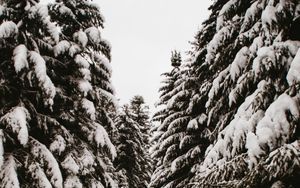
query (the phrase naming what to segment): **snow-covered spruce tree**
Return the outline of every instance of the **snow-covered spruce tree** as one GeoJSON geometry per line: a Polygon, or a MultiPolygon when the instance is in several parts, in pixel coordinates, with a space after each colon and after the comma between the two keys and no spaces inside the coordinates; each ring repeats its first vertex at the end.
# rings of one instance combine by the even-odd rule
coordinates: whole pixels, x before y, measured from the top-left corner
{"type": "Polygon", "coordinates": [[[1,1],[0,26],[0,54],[0,130],[1,134],[0,149],[0,183],[2,187],[116,187],[113,175],[113,169],[111,161],[116,155],[116,151],[110,140],[106,130],[112,129],[112,123],[106,111],[106,105],[113,100],[112,90],[109,81],[110,74],[109,61],[109,45],[101,39],[99,28],[103,20],[97,7],[86,1],[74,1],[58,2],[51,7],[51,19],[48,13],[48,7],[33,0],[7,0],[1,1]]]}
{"type": "Polygon", "coordinates": [[[193,48],[189,53],[190,57],[189,62],[181,66],[175,62],[182,61],[177,52],[173,52],[171,61],[174,68],[171,72],[162,74],[166,77],[160,90],[161,93],[159,105],[160,110],[155,114],[153,120],[161,123],[154,129],[153,143],[156,143],[153,148],[153,160],[158,161],[154,168],[156,170],[152,176],[151,183],[152,187],[159,187],[163,186],[170,187],[184,187],[189,184],[190,180],[194,175],[195,171],[193,167],[204,155],[205,150],[209,145],[211,138],[211,131],[215,128],[206,126],[208,118],[206,112],[205,104],[208,98],[207,95],[210,84],[209,78],[212,76],[207,66],[201,66],[207,52],[206,47],[216,31],[216,22],[218,14],[222,7],[226,2],[226,0],[221,1],[217,1],[209,8],[212,12],[209,19],[202,23],[202,28],[195,37],[195,41],[192,42],[193,48]]]}
{"type": "Polygon", "coordinates": [[[205,153],[204,158],[199,158],[199,164],[192,169],[197,173],[187,186],[200,187],[295,187],[299,186],[300,164],[299,118],[299,112],[300,97],[299,88],[300,36],[295,32],[300,25],[300,2],[296,0],[263,0],[249,1],[235,0],[223,1],[219,0],[214,3],[225,2],[218,13],[215,27],[216,31],[212,38],[207,40],[205,45],[201,46],[194,52],[196,60],[192,63],[191,70],[197,70],[200,85],[208,87],[199,90],[207,99],[206,104],[198,107],[201,109],[205,108],[207,119],[205,126],[209,128],[208,137],[211,144],[205,153]]]}
{"type": "Polygon", "coordinates": [[[129,109],[131,112],[130,114],[132,119],[139,125],[139,128],[142,134],[143,142],[144,158],[145,162],[143,166],[144,170],[145,169],[146,173],[148,173],[145,179],[147,183],[148,184],[149,184],[151,175],[153,171],[153,162],[150,155],[150,149],[151,145],[150,140],[150,130],[152,126],[152,123],[150,122],[149,111],[149,106],[147,106],[145,102],[143,97],[139,95],[136,95],[130,100],[129,109]]]}
{"type": "Polygon", "coordinates": [[[127,185],[122,182],[124,184],[120,187],[141,188],[146,188],[150,180],[152,166],[151,165],[151,161],[149,155],[148,148],[147,140],[148,142],[149,133],[143,132],[149,128],[144,128],[145,126],[149,126],[148,114],[141,108],[144,103],[142,96],[136,96],[131,100],[130,105],[124,105],[122,109],[117,118],[116,124],[117,130],[117,148],[118,156],[115,161],[116,166],[117,170],[121,171],[125,176],[127,181],[127,185]]]}
{"type": "MultiPolygon", "coordinates": [[[[87,145],[94,159],[90,161],[95,167],[95,171],[93,168],[87,169],[90,174],[91,178],[101,179],[102,183],[104,187],[115,187],[114,170],[111,161],[115,158],[116,152],[112,144],[108,135],[112,134],[114,124],[109,115],[111,103],[116,104],[113,94],[113,88],[110,81],[111,74],[110,57],[110,45],[101,36],[101,30],[103,27],[103,18],[97,5],[91,3],[91,1],[71,0],[66,1],[58,1],[50,7],[51,18],[57,23],[61,29],[62,40],[53,48],[54,56],[67,66],[67,70],[56,70],[60,73],[55,74],[55,79],[57,79],[61,90],[58,94],[63,101],[69,102],[65,97],[71,95],[71,100],[74,101],[71,107],[78,111],[77,113],[64,113],[60,120],[64,123],[69,124],[70,128],[74,128],[80,139],[92,145],[87,145]],[[59,82],[68,83],[67,85],[60,85],[59,82]],[[75,116],[76,122],[72,121],[75,116]],[[72,93],[69,93],[72,87],[72,93]]],[[[68,108],[63,111],[68,111],[69,107],[63,104],[58,109],[68,108]]],[[[84,176],[85,181],[89,180],[84,175],[88,172],[84,172],[79,176],[84,176]]],[[[72,174],[67,175],[72,179],[72,174]]],[[[80,158],[78,158],[76,162],[80,162],[80,158]]],[[[87,183],[85,186],[90,187],[87,183]]]]}
{"type": "Polygon", "coordinates": [[[132,119],[140,126],[140,129],[143,135],[143,139],[145,146],[146,149],[148,150],[150,147],[149,138],[151,125],[150,122],[149,112],[149,108],[145,103],[144,98],[141,96],[137,95],[132,98],[129,105],[129,109],[131,112],[132,119]]]}
{"type": "Polygon", "coordinates": [[[158,104],[160,109],[153,117],[153,121],[159,121],[158,125],[155,127],[153,141],[155,144],[152,148],[152,156],[156,162],[154,166],[154,172],[151,178],[151,182],[150,187],[183,187],[189,180],[192,176],[191,168],[200,156],[205,154],[201,151],[201,147],[205,147],[206,140],[198,129],[198,119],[203,124],[206,120],[206,116],[202,114],[199,115],[197,105],[202,99],[197,94],[199,86],[197,85],[196,78],[191,76],[189,65],[180,66],[181,62],[181,57],[179,52],[173,52],[171,59],[173,70],[169,73],[162,74],[165,76],[162,87],[160,89],[160,100],[158,104]]]}

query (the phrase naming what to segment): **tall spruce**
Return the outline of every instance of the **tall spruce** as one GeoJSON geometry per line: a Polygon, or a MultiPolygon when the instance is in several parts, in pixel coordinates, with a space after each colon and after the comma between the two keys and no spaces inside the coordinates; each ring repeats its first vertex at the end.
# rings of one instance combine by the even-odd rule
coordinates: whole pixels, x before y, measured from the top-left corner
{"type": "MultiPolygon", "coordinates": [[[[188,53],[190,57],[186,64],[174,66],[171,72],[162,74],[166,77],[163,81],[160,89],[159,110],[154,114],[153,121],[161,122],[154,130],[153,140],[156,144],[152,147],[154,160],[159,162],[153,166],[155,170],[152,176],[150,185],[153,187],[159,187],[163,186],[170,187],[184,187],[189,185],[190,179],[194,177],[195,171],[194,167],[204,155],[206,149],[210,142],[210,133],[214,127],[207,127],[206,124],[208,118],[206,112],[205,105],[207,98],[207,87],[209,87],[209,77],[211,76],[207,66],[203,66],[202,62],[207,52],[206,47],[216,31],[216,21],[220,10],[227,0],[215,1],[213,5],[209,8],[212,12],[208,20],[202,23],[202,28],[195,37],[195,41],[192,42],[192,50],[188,53]]],[[[176,62],[181,58],[175,50],[171,58],[171,65],[176,65],[176,62]]]]}
{"type": "Polygon", "coordinates": [[[107,42],[101,38],[100,29],[103,25],[103,18],[99,12],[99,8],[88,1],[73,0],[69,1],[59,1],[48,7],[34,0],[5,0],[1,2],[0,28],[1,52],[0,71],[0,123],[1,129],[0,156],[0,175],[1,187],[117,187],[112,161],[116,156],[116,150],[110,140],[108,131],[113,130],[113,124],[107,110],[108,104],[114,101],[113,91],[110,81],[111,69],[109,64],[110,56],[110,48],[107,42]]]}
{"type": "Polygon", "coordinates": [[[150,122],[149,112],[149,108],[145,103],[144,99],[142,96],[136,95],[138,96],[135,96],[131,99],[129,107],[131,112],[132,119],[137,123],[139,124],[141,132],[143,137],[143,141],[145,145],[146,150],[148,150],[150,147],[149,138],[151,125],[150,122]]]}
{"type": "Polygon", "coordinates": [[[139,125],[139,128],[142,134],[144,155],[143,157],[145,162],[143,164],[143,168],[145,172],[145,176],[144,181],[147,182],[147,186],[149,184],[151,175],[153,171],[153,163],[152,159],[150,155],[150,149],[151,145],[150,140],[150,136],[151,132],[150,131],[152,126],[152,122],[150,122],[149,110],[149,106],[148,105],[147,106],[143,97],[139,95],[136,95],[131,99],[129,107],[131,114],[132,119],[139,125]]]}
{"type": "MultiPolygon", "coordinates": [[[[157,126],[154,139],[157,143],[153,149],[154,155],[158,160],[151,181],[151,187],[263,187],[267,186],[296,187],[299,183],[299,129],[297,125],[299,121],[299,81],[297,76],[299,69],[297,64],[299,60],[299,37],[295,32],[299,26],[299,1],[289,0],[259,0],[255,1],[229,0],[216,0],[210,8],[211,15],[196,36],[189,62],[179,67],[180,71],[176,78],[178,84],[182,80],[185,89],[179,89],[174,76],[168,72],[165,84],[161,88],[162,109],[156,113],[154,120],[158,120],[163,123],[157,126]],[[186,136],[190,134],[190,129],[196,136],[188,141],[195,144],[200,153],[193,162],[185,159],[182,163],[189,168],[181,172],[176,163],[181,152],[185,153],[179,143],[184,142],[186,136]],[[181,104],[180,108],[170,108],[176,95],[180,90],[190,94],[188,99],[175,100],[177,105],[181,104]],[[173,128],[176,122],[180,121],[179,109],[189,117],[186,123],[177,124],[177,130],[173,128]],[[190,102],[189,109],[184,106],[185,100],[190,102]],[[182,71],[185,67],[189,67],[187,71],[182,71]],[[189,81],[194,78],[194,82],[189,81]]],[[[194,154],[186,152],[187,157],[194,154]]]]}
{"type": "Polygon", "coordinates": [[[201,132],[197,130],[197,122],[194,118],[201,118],[202,123],[206,121],[206,116],[201,114],[199,116],[196,105],[201,99],[197,94],[198,89],[196,80],[196,77],[190,77],[190,65],[185,64],[181,66],[181,56],[179,52],[173,51],[171,59],[171,64],[173,68],[171,72],[163,74],[165,78],[163,81],[163,85],[160,89],[160,99],[158,104],[160,109],[153,117],[153,121],[158,121],[159,123],[154,132],[153,140],[155,144],[152,148],[152,156],[156,162],[154,166],[155,170],[151,178],[150,187],[182,187],[187,183],[192,176],[191,169],[198,159],[203,153],[200,148],[199,143],[205,145],[206,140],[201,137],[201,132]]]}
{"type": "MultiPolygon", "coordinates": [[[[205,105],[208,121],[206,126],[214,128],[210,135],[211,144],[207,150],[204,158],[199,160],[199,164],[195,168],[197,175],[192,182],[196,187],[269,187],[273,186],[288,187],[296,187],[299,183],[299,153],[300,149],[299,142],[299,129],[297,125],[299,121],[299,103],[298,80],[296,75],[299,70],[297,66],[299,53],[299,36],[295,35],[295,29],[299,27],[299,1],[287,0],[265,0],[249,1],[229,0],[220,10],[216,23],[216,32],[205,48],[205,58],[197,60],[200,65],[208,68],[200,71],[198,75],[205,75],[210,74],[207,101],[205,105]]],[[[202,83],[208,82],[204,78],[202,83]]]]}
{"type": "Polygon", "coordinates": [[[149,127],[150,125],[148,112],[143,97],[139,96],[134,96],[129,105],[124,105],[122,109],[117,118],[116,124],[117,130],[117,148],[118,156],[115,162],[117,170],[121,171],[125,175],[127,183],[123,181],[123,185],[120,187],[145,188],[148,186],[150,179],[152,167],[151,160],[149,154],[149,127]]]}

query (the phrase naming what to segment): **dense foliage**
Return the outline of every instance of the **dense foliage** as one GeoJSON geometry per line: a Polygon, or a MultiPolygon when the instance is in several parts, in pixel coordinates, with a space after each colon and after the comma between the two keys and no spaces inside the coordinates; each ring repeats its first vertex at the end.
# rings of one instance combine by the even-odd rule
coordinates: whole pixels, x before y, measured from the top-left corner
{"type": "Polygon", "coordinates": [[[129,105],[125,105],[122,109],[117,118],[116,122],[116,126],[118,131],[117,140],[117,148],[118,156],[115,162],[117,170],[121,171],[126,177],[126,181],[123,181],[121,187],[145,188],[149,185],[150,178],[152,171],[152,167],[151,160],[149,154],[149,134],[150,125],[148,113],[147,108],[145,105],[143,97],[139,96],[134,96],[129,105]]]}
{"type": "Polygon", "coordinates": [[[195,187],[283,187],[296,188],[300,183],[300,106],[300,34],[300,0],[214,0],[210,8],[211,14],[196,35],[187,61],[183,63],[181,55],[178,51],[173,51],[171,57],[172,70],[163,74],[157,110],[152,119],[155,123],[150,122],[148,109],[142,96],[134,96],[130,103],[119,110],[111,82],[110,45],[101,35],[104,19],[100,12],[99,7],[88,0],[57,0],[52,4],[46,5],[36,0],[3,0],[0,4],[0,187],[55,187],[59,188],[78,187],[166,188],[195,187]]]}
{"type": "Polygon", "coordinates": [[[48,7],[34,0],[7,0],[1,2],[0,21],[0,54],[0,124],[1,128],[0,151],[0,175],[1,187],[117,187],[117,182],[114,176],[112,161],[116,156],[116,150],[109,138],[109,133],[114,127],[106,106],[114,101],[113,91],[110,81],[111,69],[109,64],[110,56],[110,47],[106,41],[102,39],[99,27],[103,27],[103,20],[98,7],[87,1],[74,0],[58,1],[48,7]]]}
{"type": "Polygon", "coordinates": [[[248,187],[281,186],[296,187],[299,183],[300,148],[299,143],[299,75],[299,36],[296,31],[299,26],[300,2],[296,0],[216,0],[210,8],[211,15],[198,33],[194,42],[189,61],[178,68],[176,73],[172,72],[165,74],[167,78],[161,89],[162,110],[158,111],[154,119],[161,122],[156,131],[156,144],[153,155],[158,159],[151,183],[151,187],[248,187]]]}

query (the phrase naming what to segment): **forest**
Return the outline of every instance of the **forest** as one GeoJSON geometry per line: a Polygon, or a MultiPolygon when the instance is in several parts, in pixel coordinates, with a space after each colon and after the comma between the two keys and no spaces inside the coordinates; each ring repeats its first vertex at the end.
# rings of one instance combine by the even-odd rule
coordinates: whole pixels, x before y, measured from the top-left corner
{"type": "Polygon", "coordinates": [[[111,48],[110,42],[102,37],[105,17],[101,12],[101,6],[90,0],[58,0],[44,5],[38,0],[1,0],[0,5],[0,188],[180,188],[296,188],[300,186],[300,124],[300,70],[300,0],[212,0],[209,15],[196,33],[187,54],[188,59],[184,60],[180,51],[170,49],[170,59],[171,71],[162,73],[159,94],[154,114],[150,115],[149,108],[143,96],[135,95],[126,105],[121,105],[115,94],[115,89],[112,83],[111,48]]]}

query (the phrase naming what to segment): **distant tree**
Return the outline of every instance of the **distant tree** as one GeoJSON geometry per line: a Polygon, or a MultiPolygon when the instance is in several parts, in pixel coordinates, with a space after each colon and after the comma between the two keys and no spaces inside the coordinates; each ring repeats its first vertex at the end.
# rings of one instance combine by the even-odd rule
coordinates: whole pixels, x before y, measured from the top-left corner
{"type": "Polygon", "coordinates": [[[131,114],[130,112],[131,117],[134,121],[138,123],[140,131],[141,131],[143,139],[143,148],[145,151],[144,157],[145,161],[145,163],[144,167],[147,174],[146,178],[147,184],[149,183],[150,179],[153,169],[153,162],[150,155],[150,149],[151,145],[150,140],[150,130],[152,126],[152,123],[150,122],[149,111],[149,107],[145,102],[143,97],[139,95],[135,95],[130,101],[129,110],[130,108],[131,114]]]}
{"type": "MultiPolygon", "coordinates": [[[[163,84],[159,90],[160,91],[159,110],[154,114],[153,121],[158,121],[159,124],[154,131],[153,141],[156,143],[151,149],[153,151],[152,156],[156,162],[151,179],[150,187],[181,187],[185,185],[192,176],[191,169],[198,159],[203,153],[198,145],[201,141],[204,146],[204,142],[199,134],[199,130],[197,130],[197,123],[194,119],[199,115],[194,111],[196,110],[195,105],[200,99],[196,92],[198,90],[195,76],[190,78],[190,69],[188,65],[176,66],[182,62],[179,54],[173,53],[171,59],[173,69],[168,73],[163,74],[165,77],[163,84]],[[179,63],[174,65],[174,61],[178,59],[180,59],[179,63]]],[[[205,122],[207,116],[201,116],[201,121],[205,122]]]]}
{"type": "Polygon", "coordinates": [[[175,51],[172,51],[171,61],[171,65],[174,67],[179,67],[180,66],[182,61],[181,56],[181,55],[178,51],[174,50],[175,51]]]}
{"type": "Polygon", "coordinates": [[[102,27],[103,21],[99,8],[87,1],[58,1],[48,8],[34,0],[6,0],[1,2],[0,24],[0,102],[0,167],[0,187],[117,187],[112,161],[116,156],[116,150],[112,143],[106,130],[113,130],[113,124],[108,113],[107,106],[114,101],[113,92],[110,81],[110,47],[101,37],[99,27],[102,27]]]}
{"type": "Polygon", "coordinates": [[[149,128],[150,124],[149,122],[148,107],[145,105],[143,97],[139,96],[134,96],[129,105],[124,105],[122,109],[117,118],[116,125],[118,132],[117,140],[116,144],[117,146],[118,156],[115,162],[117,170],[120,170],[125,176],[128,183],[121,187],[143,188],[147,187],[150,180],[152,170],[152,166],[150,157],[149,152],[149,128]]]}
{"type": "Polygon", "coordinates": [[[140,130],[141,130],[146,149],[149,149],[150,145],[149,141],[150,129],[151,127],[149,113],[149,108],[145,103],[144,98],[141,96],[137,95],[132,98],[130,102],[129,108],[132,119],[140,126],[140,130]]]}

